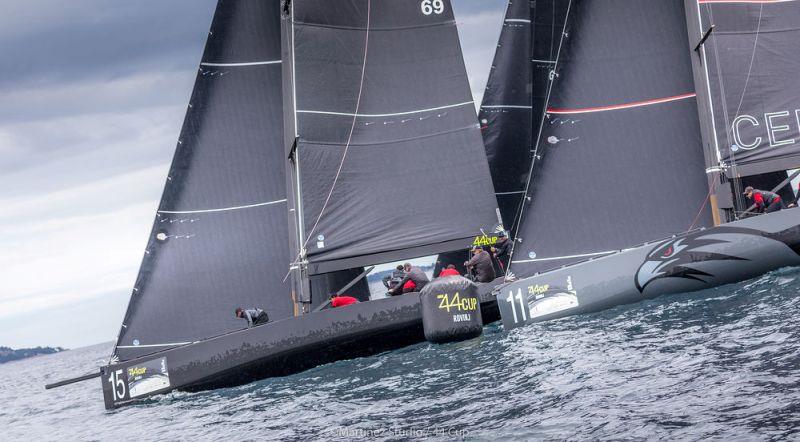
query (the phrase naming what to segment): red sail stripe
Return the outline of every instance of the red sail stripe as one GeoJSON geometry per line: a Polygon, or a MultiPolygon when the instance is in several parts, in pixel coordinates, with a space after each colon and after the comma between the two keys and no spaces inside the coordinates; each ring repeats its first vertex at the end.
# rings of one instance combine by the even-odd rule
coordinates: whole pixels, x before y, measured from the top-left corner
{"type": "Polygon", "coordinates": [[[767,4],[776,3],[793,2],[797,0],[698,0],[698,3],[702,4],[725,3],[733,3],[756,4],[767,4]]]}
{"type": "Polygon", "coordinates": [[[645,106],[670,102],[689,98],[696,97],[696,93],[689,93],[685,94],[662,98],[640,101],[628,103],[596,107],[569,109],[550,108],[546,111],[550,114],[574,114],[598,112],[617,110],[626,109],[645,106]]]}

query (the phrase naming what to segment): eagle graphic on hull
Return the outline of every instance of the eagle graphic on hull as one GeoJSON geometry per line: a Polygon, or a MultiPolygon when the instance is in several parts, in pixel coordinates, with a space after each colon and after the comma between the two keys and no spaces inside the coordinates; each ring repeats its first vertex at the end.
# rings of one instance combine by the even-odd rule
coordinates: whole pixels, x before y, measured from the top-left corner
{"type": "Polygon", "coordinates": [[[664,278],[682,278],[704,282],[708,282],[713,279],[714,275],[696,268],[695,264],[712,261],[747,261],[748,259],[733,255],[709,251],[707,246],[720,244],[744,242],[754,236],[780,242],[791,248],[794,252],[800,255],[800,226],[795,226],[780,232],[770,233],[755,229],[736,227],[722,226],[703,230],[683,236],[674,237],[659,244],[649,253],[647,258],[637,271],[635,277],[635,284],[640,293],[653,281],[664,278]]]}
{"type": "Polygon", "coordinates": [[[723,261],[727,260],[742,261],[747,259],[731,255],[703,250],[706,246],[729,243],[737,240],[729,235],[753,235],[764,236],[764,232],[745,228],[728,227],[724,226],[697,232],[684,236],[676,237],[661,243],[652,250],[637,271],[635,277],[635,285],[641,294],[651,282],[664,278],[682,278],[704,282],[708,282],[705,278],[714,278],[711,274],[693,267],[697,263],[712,261],[723,261]],[[721,235],[726,235],[725,239],[718,238],[721,235]]]}

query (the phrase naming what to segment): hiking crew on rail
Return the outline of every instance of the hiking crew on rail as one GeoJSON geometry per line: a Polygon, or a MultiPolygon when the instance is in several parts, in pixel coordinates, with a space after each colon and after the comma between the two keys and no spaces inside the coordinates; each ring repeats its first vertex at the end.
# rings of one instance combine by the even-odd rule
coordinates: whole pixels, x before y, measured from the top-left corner
{"type": "Polygon", "coordinates": [[[780,196],[774,192],[755,189],[750,186],[745,188],[744,194],[748,199],[752,199],[755,205],[755,212],[760,213],[770,213],[778,211],[784,208],[783,202],[780,196]]]}

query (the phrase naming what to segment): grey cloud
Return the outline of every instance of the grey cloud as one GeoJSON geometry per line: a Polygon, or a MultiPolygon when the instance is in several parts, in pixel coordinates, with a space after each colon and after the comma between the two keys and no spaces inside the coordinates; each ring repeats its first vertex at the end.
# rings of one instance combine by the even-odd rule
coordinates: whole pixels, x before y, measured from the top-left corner
{"type": "Polygon", "coordinates": [[[198,62],[216,3],[212,0],[138,0],[134,2],[112,2],[97,0],[66,1],[52,0],[34,0],[30,1],[5,2],[0,19],[0,73],[0,88],[18,87],[22,85],[69,81],[91,78],[111,78],[128,75],[135,70],[158,69],[178,69],[186,62],[198,62]]]}

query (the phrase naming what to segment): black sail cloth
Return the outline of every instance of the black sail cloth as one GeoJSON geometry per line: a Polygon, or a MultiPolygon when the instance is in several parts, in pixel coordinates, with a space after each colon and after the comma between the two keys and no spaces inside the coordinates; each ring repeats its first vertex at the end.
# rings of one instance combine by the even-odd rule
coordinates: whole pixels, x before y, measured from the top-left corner
{"type": "Polygon", "coordinates": [[[711,226],[711,216],[703,203],[708,193],[688,46],[686,24],[681,1],[573,0],[567,20],[567,27],[548,110],[538,142],[538,158],[533,169],[528,202],[517,237],[523,241],[515,246],[512,269],[517,275],[525,275],[684,231],[690,227],[711,226]]]}
{"type": "Polygon", "coordinates": [[[218,4],[179,141],[150,238],[114,354],[122,360],[243,328],[242,321],[234,318],[234,309],[239,306],[263,308],[273,320],[291,316],[293,308],[288,285],[283,282],[290,256],[286,239],[287,235],[280,54],[279,0],[221,0],[218,4]]]}
{"type": "Polygon", "coordinates": [[[429,10],[417,0],[294,0],[290,7],[293,13],[293,40],[294,82],[292,91],[296,96],[296,115],[298,139],[296,151],[300,180],[304,230],[311,274],[438,253],[468,247],[474,237],[494,228],[498,224],[497,207],[464,66],[456,28],[449,1],[432,2],[429,10]]]}
{"type": "Polygon", "coordinates": [[[705,55],[716,139],[722,161],[733,168],[728,169],[730,176],[746,176],[800,167],[800,44],[800,2],[757,2],[709,1],[699,0],[700,28],[705,30],[713,25],[714,29],[705,44],[705,55]]]}
{"type": "Polygon", "coordinates": [[[519,202],[523,195],[530,165],[531,152],[532,110],[532,73],[530,57],[531,51],[531,21],[533,3],[528,0],[511,0],[508,5],[496,51],[479,114],[486,152],[500,209],[507,228],[514,229],[519,202]]]}

